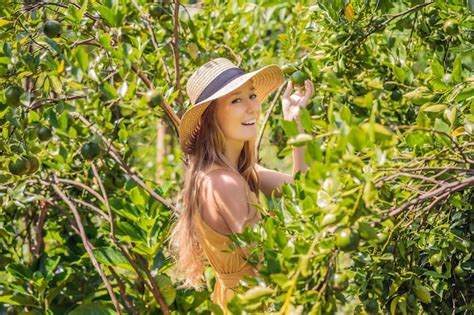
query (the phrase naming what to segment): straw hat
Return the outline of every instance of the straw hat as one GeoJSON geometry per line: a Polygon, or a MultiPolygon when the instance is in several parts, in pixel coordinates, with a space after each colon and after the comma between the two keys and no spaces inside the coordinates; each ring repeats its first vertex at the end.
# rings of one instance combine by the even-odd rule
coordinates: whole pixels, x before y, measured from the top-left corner
{"type": "Polygon", "coordinates": [[[243,85],[248,81],[252,79],[256,91],[257,99],[260,103],[271,93],[284,82],[284,76],[280,68],[276,65],[270,65],[249,73],[246,73],[227,59],[223,58],[217,58],[203,65],[197,69],[189,79],[186,88],[187,93],[191,101],[192,105],[188,111],[182,116],[179,128],[179,136],[182,149],[186,153],[192,153],[193,136],[197,131],[201,116],[212,101],[228,94],[243,85]]]}

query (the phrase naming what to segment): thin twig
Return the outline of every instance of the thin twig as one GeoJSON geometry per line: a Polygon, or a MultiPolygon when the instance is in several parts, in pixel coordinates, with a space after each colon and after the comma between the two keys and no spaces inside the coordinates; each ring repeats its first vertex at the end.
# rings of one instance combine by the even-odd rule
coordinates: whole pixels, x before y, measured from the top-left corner
{"type": "Polygon", "coordinates": [[[132,301],[131,301],[129,296],[127,296],[126,292],[126,288],[123,282],[115,271],[113,267],[109,266],[108,268],[112,275],[115,279],[116,280],[119,287],[119,292],[127,308],[133,315],[137,315],[139,314],[137,310],[135,308],[132,301]]]}
{"type": "Polygon", "coordinates": [[[111,209],[106,191],[102,181],[96,167],[94,162],[92,160],[91,165],[91,166],[94,176],[96,179],[100,188],[104,200],[104,204],[107,210],[109,219],[110,227],[110,231],[111,237],[115,237],[115,227],[113,213],[111,209]]]}
{"type": "Polygon", "coordinates": [[[173,29],[173,33],[172,48],[174,60],[175,76],[176,74],[175,81],[176,79],[175,88],[178,92],[177,100],[181,106],[183,103],[183,97],[181,89],[180,78],[179,50],[178,44],[179,40],[179,7],[180,3],[179,0],[175,0],[174,10],[173,29]]]}
{"type": "MultiPolygon", "coordinates": [[[[56,184],[52,183],[51,185],[53,189],[56,193],[65,203],[69,207],[72,212],[81,238],[83,242],[84,247],[90,258],[93,265],[99,274],[108,292],[112,302],[118,314],[122,314],[122,310],[117,300],[111,284],[108,279],[101,267],[94,254],[87,236],[78,211],[76,207],[73,203],[62,191],[56,184]]],[[[54,175],[55,182],[58,182],[56,177],[54,175]]]]}
{"type": "Polygon", "coordinates": [[[456,191],[458,191],[470,186],[474,186],[474,176],[466,179],[446,184],[436,189],[433,189],[405,203],[401,206],[392,210],[386,215],[379,220],[373,223],[372,225],[377,225],[386,220],[406,210],[410,209],[414,206],[419,204],[429,199],[434,198],[442,194],[448,193],[450,194],[456,191]]]}
{"type": "MultiPolygon", "coordinates": [[[[166,200],[145,184],[141,178],[135,173],[123,159],[109,140],[104,136],[100,132],[97,127],[93,126],[85,117],[80,114],[76,112],[70,113],[75,117],[80,119],[83,123],[101,138],[105,145],[108,149],[107,152],[119,165],[131,178],[134,181],[141,187],[148,192],[151,196],[153,198],[161,203],[171,210],[176,211],[176,208],[172,205],[170,201],[166,200]]],[[[100,197],[102,200],[104,198],[100,197]]]]}
{"type": "MultiPolygon", "coordinates": [[[[174,111],[165,100],[163,100],[161,106],[171,121],[175,131],[178,134],[180,119],[176,114],[174,111]]],[[[133,71],[136,73],[149,89],[154,89],[154,85],[153,84],[150,80],[140,69],[137,65],[133,63],[132,66],[133,71]]]]}
{"type": "Polygon", "coordinates": [[[284,85],[282,85],[277,91],[266,113],[261,126],[256,142],[255,146],[256,152],[256,159],[258,162],[258,155],[259,149],[261,142],[267,123],[272,112],[277,103],[278,100],[281,92],[284,87],[284,85]]]}

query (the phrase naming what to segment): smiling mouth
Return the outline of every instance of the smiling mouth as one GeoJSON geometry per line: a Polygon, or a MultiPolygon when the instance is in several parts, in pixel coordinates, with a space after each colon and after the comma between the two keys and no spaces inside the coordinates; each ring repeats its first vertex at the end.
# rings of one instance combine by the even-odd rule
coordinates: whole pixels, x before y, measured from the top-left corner
{"type": "Polygon", "coordinates": [[[243,122],[242,125],[247,126],[251,126],[256,124],[256,120],[254,119],[250,120],[246,122],[243,122]]]}

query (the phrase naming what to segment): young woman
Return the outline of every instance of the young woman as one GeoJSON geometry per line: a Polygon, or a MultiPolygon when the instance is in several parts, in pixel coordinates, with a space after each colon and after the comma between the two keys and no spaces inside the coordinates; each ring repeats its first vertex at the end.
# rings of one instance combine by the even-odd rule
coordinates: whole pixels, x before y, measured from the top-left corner
{"type": "MultiPolygon", "coordinates": [[[[294,181],[292,176],[267,169],[257,164],[255,160],[255,142],[257,134],[257,124],[261,111],[261,102],[271,93],[284,83],[284,77],[280,68],[274,64],[247,74],[227,59],[217,58],[198,68],[188,81],[186,89],[192,103],[191,109],[183,115],[180,126],[180,142],[188,162],[182,199],[182,209],[171,235],[171,246],[176,259],[177,270],[185,277],[184,287],[200,288],[203,284],[203,270],[207,260],[216,274],[216,283],[213,294],[213,301],[226,311],[225,304],[233,296],[233,290],[246,275],[255,275],[256,271],[247,262],[245,249],[230,250],[230,234],[242,232],[246,225],[253,225],[261,218],[254,206],[258,201],[259,190],[268,195],[284,183],[294,181]]],[[[299,121],[299,109],[307,104],[314,91],[313,83],[307,79],[304,90],[293,93],[292,83],[288,83],[282,99],[284,119],[295,120],[302,131],[299,121]]],[[[293,152],[293,175],[299,171],[305,171],[307,167],[304,161],[303,148],[295,148],[293,152]]]]}

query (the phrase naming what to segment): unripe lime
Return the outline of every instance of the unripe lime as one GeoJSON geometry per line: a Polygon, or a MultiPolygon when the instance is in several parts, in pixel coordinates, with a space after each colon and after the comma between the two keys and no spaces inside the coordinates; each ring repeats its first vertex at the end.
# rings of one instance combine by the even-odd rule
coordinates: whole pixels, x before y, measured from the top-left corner
{"type": "Polygon", "coordinates": [[[441,254],[437,253],[431,255],[429,259],[430,264],[433,266],[438,267],[442,265],[443,264],[442,259],[442,258],[441,254]]]}
{"type": "Polygon", "coordinates": [[[23,93],[24,92],[22,88],[18,86],[8,86],[5,92],[6,103],[10,106],[17,107],[20,103],[20,98],[23,93]]]}
{"type": "Polygon", "coordinates": [[[50,20],[45,23],[43,29],[44,33],[47,37],[52,38],[58,37],[61,33],[61,24],[58,22],[54,20],[50,20]]]}
{"type": "Polygon", "coordinates": [[[454,273],[459,277],[465,277],[467,275],[467,271],[463,269],[461,265],[457,265],[454,269],[454,273]]]}
{"type": "Polygon", "coordinates": [[[338,232],[338,233],[336,237],[336,244],[338,248],[344,251],[351,251],[357,249],[357,248],[359,244],[359,235],[355,232],[348,228],[345,228],[338,232]]]}
{"type": "Polygon", "coordinates": [[[28,160],[30,166],[28,171],[28,175],[35,173],[39,168],[39,162],[37,158],[31,155],[30,155],[25,158],[28,160]]]}
{"type": "Polygon", "coordinates": [[[149,91],[147,94],[147,105],[152,108],[154,108],[158,106],[162,106],[164,100],[162,94],[156,91],[149,91]]]}
{"type": "Polygon", "coordinates": [[[379,310],[379,308],[378,304],[376,300],[371,299],[367,301],[366,301],[364,305],[364,307],[367,313],[372,314],[377,314],[379,310]]]}
{"type": "Polygon", "coordinates": [[[444,32],[449,35],[456,35],[458,32],[459,27],[458,23],[455,20],[449,19],[444,22],[443,27],[444,32]]]}
{"type": "Polygon", "coordinates": [[[45,141],[49,140],[52,136],[51,130],[48,128],[43,126],[38,129],[37,135],[40,141],[45,141]]]}
{"type": "Polygon", "coordinates": [[[332,282],[332,286],[334,290],[338,291],[342,291],[346,289],[347,289],[348,285],[349,285],[347,276],[345,274],[339,273],[337,273],[333,275],[332,282]]]}
{"type": "Polygon", "coordinates": [[[403,95],[398,89],[394,89],[391,94],[391,99],[394,101],[400,101],[402,99],[403,95]]]}
{"type": "Polygon", "coordinates": [[[8,168],[11,174],[19,176],[22,175],[27,174],[30,168],[30,165],[28,160],[22,157],[22,158],[17,159],[15,162],[10,162],[8,166],[8,168]]]}
{"type": "Polygon", "coordinates": [[[88,160],[92,160],[97,157],[100,153],[100,147],[97,143],[93,142],[89,142],[89,143],[84,144],[81,149],[81,154],[84,158],[88,160]]]}
{"type": "Polygon", "coordinates": [[[300,86],[304,85],[304,82],[309,78],[307,74],[305,72],[301,71],[297,70],[299,71],[295,71],[291,76],[291,80],[296,86],[300,86]]]}

